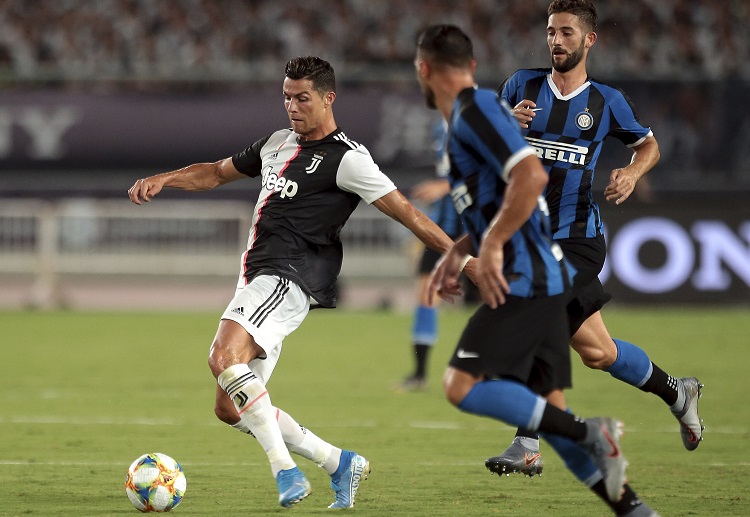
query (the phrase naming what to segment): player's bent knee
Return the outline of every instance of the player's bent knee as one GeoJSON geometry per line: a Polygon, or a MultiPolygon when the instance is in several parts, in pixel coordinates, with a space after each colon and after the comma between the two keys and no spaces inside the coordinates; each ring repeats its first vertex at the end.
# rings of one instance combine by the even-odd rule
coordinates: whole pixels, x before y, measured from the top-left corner
{"type": "Polygon", "coordinates": [[[215,377],[217,377],[223,370],[219,371],[222,365],[220,349],[216,340],[214,340],[211,345],[208,355],[207,361],[208,365],[215,377]]]}
{"type": "Polygon", "coordinates": [[[214,376],[216,379],[222,373],[225,368],[223,368],[223,365],[215,351],[213,345],[208,357],[208,365],[214,376]]]}
{"type": "Polygon", "coordinates": [[[448,401],[454,406],[458,406],[461,402],[466,395],[458,390],[454,389],[444,385],[444,392],[448,401]]]}
{"type": "Polygon", "coordinates": [[[246,364],[256,358],[265,356],[264,350],[256,344],[246,329],[236,322],[222,319],[209,351],[208,364],[215,378],[229,367],[238,364],[246,364]]]}
{"type": "Polygon", "coordinates": [[[446,373],[443,380],[443,386],[445,395],[448,401],[455,406],[458,406],[464,399],[471,390],[476,381],[467,374],[451,369],[449,369],[446,373]]]}
{"type": "Polygon", "coordinates": [[[243,347],[235,348],[224,345],[217,341],[214,341],[210,349],[208,357],[208,365],[216,379],[229,367],[238,364],[246,364],[258,355],[250,354],[248,350],[244,350],[243,347]]]}
{"type": "Polygon", "coordinates": [[[616,359],[616,350],[614,355],[600,349],[587,347],[577,351],[579,354],[584,365],[591,369],[604,370],[613,364],[616,359]]]}

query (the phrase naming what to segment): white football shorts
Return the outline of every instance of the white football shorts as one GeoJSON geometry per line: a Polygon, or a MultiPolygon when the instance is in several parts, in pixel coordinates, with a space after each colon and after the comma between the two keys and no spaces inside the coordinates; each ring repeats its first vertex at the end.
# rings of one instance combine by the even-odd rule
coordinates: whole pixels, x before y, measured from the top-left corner
{"type": "Polygon", "coordinates": [[[279,359],[284,338],[296,330],[308,314],[310,307],[309,297],[299,285],[287,279],[276,276],[258,275],[249,284],[237,289],[234,297],[225,310],[221,319],[232,320],[241,325],[254,339],[257,344],[265,351],[266,357],[253,359],[248,364],[253,373],[266,385],[279,359]]]}

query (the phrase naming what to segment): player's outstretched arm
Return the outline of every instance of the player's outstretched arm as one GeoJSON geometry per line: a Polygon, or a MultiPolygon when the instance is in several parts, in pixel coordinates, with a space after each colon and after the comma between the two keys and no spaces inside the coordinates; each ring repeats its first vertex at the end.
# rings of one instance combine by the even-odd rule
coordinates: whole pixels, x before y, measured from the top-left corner
{"type": "Polygon", "coordinates": [[[177,188],[184,190],[196,191],[209,190],[216,187],[244,177],[235,167],[230,157],[223,160],[211,163],[196,163],[180,169],[137,180],[128,192],[130,200],[137,205],[141,205],[142,201],[149,202],[165,187],[177,188]]]}
{"type": "MultiPolygon", "coordinates": [[[[428,247],[443,254],[453,246],[454,242],[444,231],[425,214],[412,205],[412,203],[397,190],[394,190],[375,201],[373,205],[385,214],[402,224],[407,228],[428,247]]],[[[463,263],[462,267],[471,281],[476,283],[476,260],[472,259],[467,263],[463,263]]]]}
{"type": "Polygon", "coordinates": [[[375,207],[407,228],[428,247],[442,254],[448,250],[453,244],[453,240],[435,223],[426,215],[415,207],[407,198],[397,190],[393,190],[372,203],[375,207]]]}
{"type": "Polygon", "coordinates": [[[634,190],[638,180],[657,164],[660,158],[660,154],[658,144],[655,138],[651,135],[638,146],[633,148],[633,155],[630,163],[627,167],[614,169],[610,175],[610,182],[605,189],[604,193],[606,201],[613,201],[618,205],[622,203],[628,199],[634,190]]]}

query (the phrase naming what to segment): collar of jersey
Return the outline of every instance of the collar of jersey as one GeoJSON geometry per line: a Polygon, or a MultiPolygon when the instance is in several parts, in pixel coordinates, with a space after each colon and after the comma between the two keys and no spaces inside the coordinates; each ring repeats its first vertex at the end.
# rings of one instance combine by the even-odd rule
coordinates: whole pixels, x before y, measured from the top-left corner
{"type": "Polygon", "coordinates": [[[552,75],[551,73],[547,75],[547,81],[550,88],[557,99],[565,101],[569,100],[575,97],[580,93],[590,86],[590,81],[586,80],[581,86],[569,94],[564,96],[561,93],[557,87],[552,79],[552,75]]]}
{"type": "Polygon", "coordinates": [[[334,136],[342,132],[342,130],[337,127],[334,131],[330,133],[323,138],[318,140],[309,140],[301,141],[297,135],[297,142],[300,147],[309,147],[317,145],[321,143],[327,142],[333,139],[334,136]]]}

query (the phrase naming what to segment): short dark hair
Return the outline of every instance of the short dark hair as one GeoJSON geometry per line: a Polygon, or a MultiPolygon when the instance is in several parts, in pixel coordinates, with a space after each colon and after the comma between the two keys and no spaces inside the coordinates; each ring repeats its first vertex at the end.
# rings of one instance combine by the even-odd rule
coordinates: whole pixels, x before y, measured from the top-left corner
{"type": "Polygon", "coordinates": [[[305,57],[298,57],[289,61],[286,65],[285,72],[285,76],[290,79],[297,80],[307,79],[311,81],[314,89],[323,95],[329,92],[336,92],[335,74],[333,68],[330,63],[318,57],[310,56],[305,57]]]}
{"type": "Polygon", "coordinates": [[[416,45],[418,50],[425,54],[427,58],[436,63],[461,68],[469,66],[474,59],[472,41],[461,29],[454,25],[443,24],[430,26],[418,33],[416,45]]]}
{"type": "Polygon", "coordinates": [[[587,32],[595,31],[597,27],[598,16],[596,8],[590,0],[553,0],[548,7],[548,16],[557,13],[569,13],[577,16],[582,24],[589,29],[587,32]]]}

